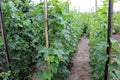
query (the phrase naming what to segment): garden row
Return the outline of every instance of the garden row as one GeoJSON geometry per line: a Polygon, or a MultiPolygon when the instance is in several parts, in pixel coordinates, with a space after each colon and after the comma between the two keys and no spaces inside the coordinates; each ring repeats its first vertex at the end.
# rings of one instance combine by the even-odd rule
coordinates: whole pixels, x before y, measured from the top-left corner
{"type": "MultiPolygon", "coordinates": [[[[103,6],[100,8],[98,8],[97,12],[92,14],[91,17],[91,21],[90,21],[91,23],[89,27],[90,31],[89,33],[90,39],[90,66],[91,64],[90,70],[93,75],[92,76],[92,80],[104,80],[105,72],[105,66],[107,59],[108,61],[107,47],[109,46],[107,41],[107,37],[108,33],[107,34],[108,24],[108,1],[103,0],[105,1],[103,1],[103,6]]],[[[112,48],[110,56],[110,63],[108,64],[109,70],[108,68],[109,72],[109,80],[116,80],[120,79],[120,73],[119,69],[120,63],[119,64],[120,60],[120,51],[119,49],[120,43],[117,41],[112,37],[111,38],[112,48]]],[[[112,33],[115,34],[119,34],[120,32],[119,16],[120,14],[119,12],[114,12],[113,23],[113,28],[112,33]]]]}
{"type": "MultiPolygon", "coordinates": [[[[12,73],[7,68],[2,69],[2,72],[0,72],[0,77],[4,78],[6,80],[13,80],[11,79],[18,80],[30,79],[32,75],[30,74],[33,72],[37,69],[36,76],[38,79],[45,80],[66,80],[67,73],[69,73],[69,71],[67,67],[71,57],[74,51],[76,51],[76,46],[78,42],[80,37],[83,33],[84,27],[81,27],[80,18],[81,16],[75,11],[71,11],[69,12],[68,6],[68,2],[62,2],[58,0],[52,0],[48,2],[48,25],[49,31],[48,29],[49,37],[49,43],[50,47],[49,48],[45,47],[45,41],[44,20],[44,3],[41,3],[36,5],[32,4],[32,2],[28,0],[12,0],[6,1],[6,0],[2,2],[2,6],[4,21],[4,23],[6,27],[9,50],[11,56],[11,60],[10,65],[12,69],[12,73]],[[41,66],[46,66],[46,68],[43,72],[43,70],[38,70],[41,66]]],[[[4,46],[2,40],[1,36],[0,38],[1,42],[0,43],[0,66],[6,66],[4,46]]]]}

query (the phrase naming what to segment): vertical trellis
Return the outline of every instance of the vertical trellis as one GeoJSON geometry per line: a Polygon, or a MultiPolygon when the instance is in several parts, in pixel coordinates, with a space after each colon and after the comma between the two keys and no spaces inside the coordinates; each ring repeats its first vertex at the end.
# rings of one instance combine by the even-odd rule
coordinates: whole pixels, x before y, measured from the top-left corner
{"type": "Polygon", "coordinates": [[[110,63],[111,53],[112,44],[110,40],[110,39],[112,35],[112,31],[113,17],[113,0],[109,0],[109,4],[108,13],[108,30],[107,41],[109,46],[107,48],[108,60],[106,61],[105,68],[105,73],[104,80],[109,80],[110,75],[109,72],[109,68],[108,64],[110,63]]]}
{"type": "MultiPolygon", "coordinates": [[[[4,24],[2,12],[2,8],[1,1],[0,2],[0,22],[2,35],[4,43],[4,46],[6,54],[6,59],[8,66],[10,62],[10,54],[8,48],[6,35],[5,25],[4,24]]],[[[10,71],[11,69],[11,67],[9,66],[10,71]]]]}

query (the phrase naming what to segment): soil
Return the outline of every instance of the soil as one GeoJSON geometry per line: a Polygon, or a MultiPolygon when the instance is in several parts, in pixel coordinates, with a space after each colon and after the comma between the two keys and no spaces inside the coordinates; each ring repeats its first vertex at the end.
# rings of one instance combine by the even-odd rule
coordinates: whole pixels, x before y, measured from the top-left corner
{"type": "Polygon", "coordinates": [[[120,42],[120,35],[118,34],[113,34],[113,36],[116,40],[120,42]]]}
{"type": "Polygon", "coordinates": [[[84,34],[80,41],[78,45],[78,49],[77,52],[74,56],[72,60],[73,66],[72,68],[71,66],[71,72],[68,77],[69,79],[70,80],[90,80],[91,76],[91,74],[88,70],[89,66],[90,68],[89,60],[90,62],[89,57],[89,50],[88,43],[89,45],[89,40],[86,35],[87,34],[84,34]]]}

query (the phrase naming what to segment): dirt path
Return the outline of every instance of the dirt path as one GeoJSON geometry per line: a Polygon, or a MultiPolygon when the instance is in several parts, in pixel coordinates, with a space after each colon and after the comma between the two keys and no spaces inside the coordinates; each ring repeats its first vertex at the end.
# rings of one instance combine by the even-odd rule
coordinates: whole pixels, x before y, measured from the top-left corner
{"type": "Polygon", "coordinates": [[[71,72],[69,76],[69,79],[72,80],[90,80],[90,76],[91,76],[89,72],[88,71],[89,65],[90,67],[89,62],[89,49],[88,45],[89,41],[85,34],[84,35],[81,39],[78,45],[78,50],[74,57],[73,58],[72,62],[73,64],[73,68],[72,66],[71,72]]]}

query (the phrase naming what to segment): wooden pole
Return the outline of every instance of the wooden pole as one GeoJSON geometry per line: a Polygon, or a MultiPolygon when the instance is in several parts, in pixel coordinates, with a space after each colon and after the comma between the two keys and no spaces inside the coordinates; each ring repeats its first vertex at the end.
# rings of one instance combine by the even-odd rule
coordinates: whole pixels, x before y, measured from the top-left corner
{"type": "Polygon", "coordinates": [[[97,12],[97,7],[98,5],[97,0],[95,0],[95,9],[97,12]]]}
{"type": "Polygon", "coordinates": [[[110,63],[111,53],[112,44],[110,40],[110,39],[112,35],[112,31],[113,19],[113,0],[109,0],[109,4],[108,15],[108,30],[107,41],[109,45],[107,48],[108,60],[106,62],[105,67],[105,71],[104,80],[110,80],[109,77],[110,76],[109,72],[109,68],[108,64],[110,63]]]}
{"type": "Polygon", "coordinates": [[[40,0],[40,3],[42,3],[42,0],[40,0]]]}
{"type": "MultiPolygon", "coordinates": [[[[47,11],[48,11],[47,8],[47,0],[44,0],[44,16],[45,28],[45,33],[46,43],[46,47],[49,48],[49,44],[48,31],[48,23],[47,14],[48,16],[47,11]]],[[[47,62],[49,66],[50,64],[49,60],[48,62],[47,62]]],[[[50,69],[49,72],[50,73],[51,73],[50,69]]]]}
{"type": "MultiPolygon", "coordinates": [[[[4,46],[6,54],[6,59],[8,66],[10,62],[10,54],[8,48],[7,42],[7,38],[5,37],[7,37],[4,23],[3,18],[2,12],[2,8],[1,1],[0,2],[0,22],[2,35],[4,43],[4,46]]],[[[9,66],[10,71],[11,69],[11,67],[9,66]]]]}
{"type": "Polygon", "coordinates": [[[47,11],[47,0],[44,0],[44,15],[45,27],[45,32],[46,44],[47,49],[49,46],[48,33],[48,23],[47,14],[48,16],[47,11]]]}
{"type": "Polygon", "coordinates": [[[67,0],[68,4],[68,13],[70,11],[69,6],[69,0],[67,0]]]}
{"type": "Polygon", "coordinates": [[[78,12],[80,13],[80,5],[78,8],[78,12]]]}
{"type": "Polygon", "coordinates": [[[76,10],[76,6],[74,4],[74,10],[76,10]]]}

